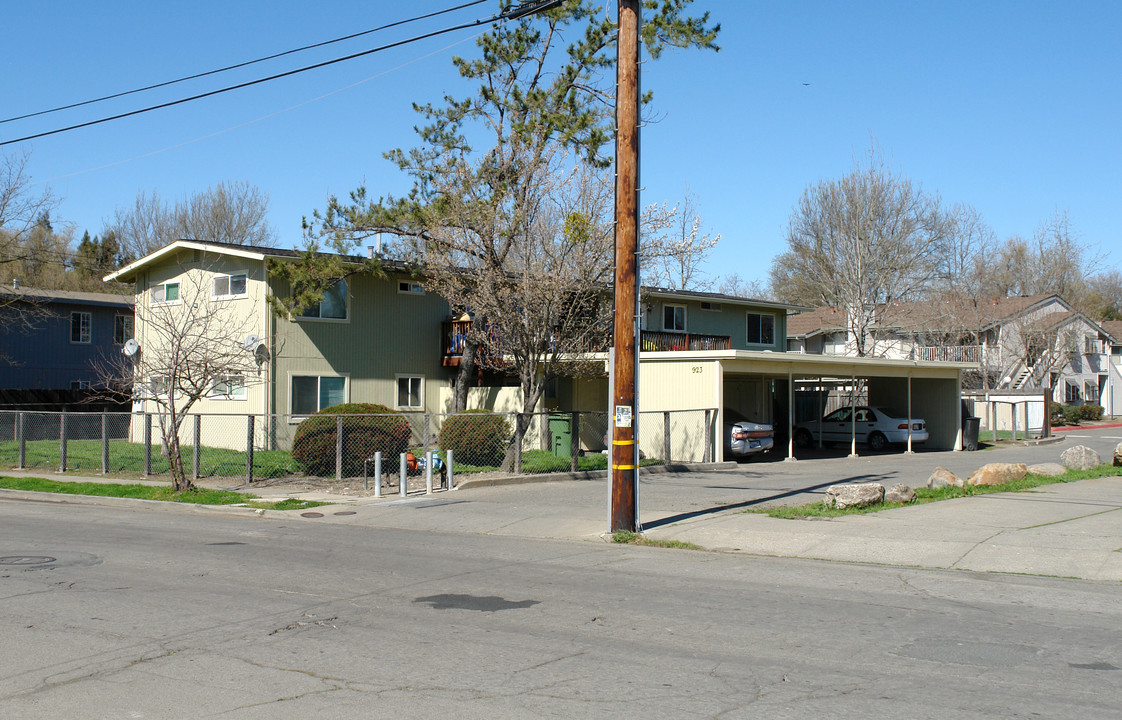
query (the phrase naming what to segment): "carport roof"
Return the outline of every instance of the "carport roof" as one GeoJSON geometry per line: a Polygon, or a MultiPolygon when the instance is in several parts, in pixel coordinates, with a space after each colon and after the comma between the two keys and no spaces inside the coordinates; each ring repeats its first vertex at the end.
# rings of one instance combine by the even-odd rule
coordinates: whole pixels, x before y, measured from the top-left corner
{"type": "Polygon", "coordinates": [[[840,356],[736,350],[709,350],[703,351],[654,352],[641,353],[640,362],[670,362],[695,363],[701,361],[720,362],[726,372],[760,374],[783,376],[789,375],[819,377],[879,377],[956,378],[961,371],[978,368],[980,364],[885,359],[881,358],[857,358],[840,356]]]}

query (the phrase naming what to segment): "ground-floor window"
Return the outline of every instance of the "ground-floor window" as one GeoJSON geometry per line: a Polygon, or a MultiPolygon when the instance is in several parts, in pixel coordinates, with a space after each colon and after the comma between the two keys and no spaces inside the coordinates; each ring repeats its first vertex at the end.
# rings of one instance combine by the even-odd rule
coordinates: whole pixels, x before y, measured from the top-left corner
{"type": "Polygon", "coordinates": [[[397,408],[402,409],[419,409],[423,408],[423,377],[417,376],[398,376],[397,381],[397,408]]]}
{"type": "Polygon", "coordinates": [[[1083,401],[1079,384],[1075,382],[1067,381],[1065,383],[1065,404],[1077,404],[1083,401]]]}
{"type": "Polygon", "coordinates": [[[317,412],[325,408],[344,403],[346,399],[346,377],[332,376],[299,376],[293,375],[291,381],[291,411],[293,415],[303,416],[317,412]]]}

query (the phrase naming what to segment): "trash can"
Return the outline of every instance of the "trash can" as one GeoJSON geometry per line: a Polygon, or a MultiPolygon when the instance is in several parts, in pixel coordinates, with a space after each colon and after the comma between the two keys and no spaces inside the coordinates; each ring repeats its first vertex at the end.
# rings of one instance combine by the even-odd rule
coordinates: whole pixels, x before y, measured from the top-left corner
{"type": "Polygon", "coordinates": [[[572,426],[572,414],[550,414],[549,419],[549,428],[552,438],[551,452],[555,456],[561,458],[571,458],[572,426]]]}
{"type": "Polygon", "coordinates": [[[963,450],[974,451],[978,450],[979,444],[980,418],[976,417],[964,417],[962,429],[963,431],[963,450]]]}

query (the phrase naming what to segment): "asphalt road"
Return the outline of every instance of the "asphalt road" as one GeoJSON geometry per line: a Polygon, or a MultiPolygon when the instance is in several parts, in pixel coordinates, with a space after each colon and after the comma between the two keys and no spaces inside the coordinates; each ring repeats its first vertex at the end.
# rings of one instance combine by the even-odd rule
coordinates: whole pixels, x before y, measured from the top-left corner
{"type": "Polygon", "coordinates": [[[1040,577],[939,571],[450,532],[420,531],[204,512],[0,501],[0,718],[515,718],[538,717],[761,718],[1116,718],[1122,689],[1122,611],[1118,585],[1040,577]]]}

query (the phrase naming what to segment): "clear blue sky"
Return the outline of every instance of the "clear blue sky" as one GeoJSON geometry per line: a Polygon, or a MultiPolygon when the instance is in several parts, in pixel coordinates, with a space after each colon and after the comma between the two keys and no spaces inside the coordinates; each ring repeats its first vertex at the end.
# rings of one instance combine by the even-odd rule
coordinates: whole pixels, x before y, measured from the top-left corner
{"type": "MultiPolygon", "coordinates": [[[[1114,2],[767,2],[697,0],[722,26],[720,53],[672,52],[644,66],[643,88],[654,91],[657,122],[645,127],[642,138],[643,202],[676,201],[690,185],[708,228],[724,236],[706,268],[713,275],[735,272],[746,279],[764,278],[772,256],[784,249],[784,229],[794,204],[808,184],[844,175],[875,139],[897,169],[948,201],[974,204],[999,236],[1026,235],[1056,211],[1068,211],[1075,230],[1116,266],[1122,263],[1122,86],[1122,3],[1114,2]]],[[[452,54],[474,54],[474,31],[465,31],[218,97],[29,142],[32,174],[64,199],[55,217],[96,234],[118,206],[129,205],[141,189],[172,201],[225,180],[246,180],[267,192],[282,247],[300,243],[300,218],[323,205],[328,192],[344,194],[364,181],[375,195],[406,190],[408,181],[380,155],[384,150],[415,145],[413,103],[469,91],[450,64],[452,54]]],[[[149,84],[317,42],[456,4],[461,0],[417,0],[407,3],[197,0],[193,3],[47,2],[6,6],[0,116],[7,117],[149,84]]],[[[48,116],[0,125],[0,141],[112,114],[358,51],[491,12],[489,5],[191,83],[48,116]]]]}

